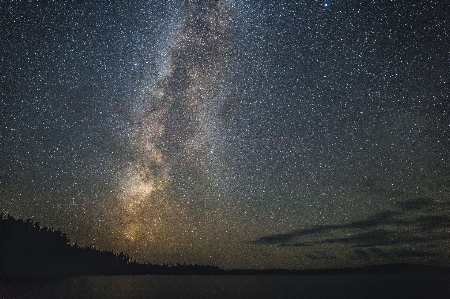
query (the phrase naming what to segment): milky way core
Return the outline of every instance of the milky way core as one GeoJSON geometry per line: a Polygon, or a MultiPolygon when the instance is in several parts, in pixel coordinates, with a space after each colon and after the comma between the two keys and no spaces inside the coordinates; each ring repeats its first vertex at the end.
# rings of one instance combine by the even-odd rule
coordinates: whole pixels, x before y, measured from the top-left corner
{"type": "Polygon", "coordinates": [[[174,239],[181,231],[186,235],[197,232],[198,220],[193,221],[191,213],[210,213],[204,201],[210,195],[209,187],[220,173],[220,156],[213,153],[222,151],[221,144],[221,121],[219,113],[229,91],[229,72],[233,64],[232,21],[231,16],[233,8],[230,3],[216,2],[212,4],[200,4],[188,5],[184,8],[183,15],[168,36],[165,45],[160,51],[160,59],[155,64],[157,68],[157,75],[142,82],[142,86],[133,100],[133,105],[130,134],[127,140],[130,149],[133,153],[124,170],[119,173],[119,189],[116,206],[112,211],[113,219],[119,219],[119,225],[116,230],[118,246],[123,245],[134,252],[156,251],[159,242],[169,243],[181,247],[183,240],[174,239]]]}

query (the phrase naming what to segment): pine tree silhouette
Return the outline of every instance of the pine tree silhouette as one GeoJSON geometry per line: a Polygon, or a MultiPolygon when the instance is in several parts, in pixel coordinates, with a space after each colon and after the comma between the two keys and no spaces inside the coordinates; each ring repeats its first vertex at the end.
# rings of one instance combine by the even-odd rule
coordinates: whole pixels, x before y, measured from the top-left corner
{"type": "Polygon", "coordinates": [[[99,250],[92,246],[81,247],[76,243],[71,245],[69,237],[59,229],[56,230],[40,226],[39,222],[34,222],[30,219],[16,219],[10,215],[0,214],[0,274],[7,277],[42,278],[82,275],[117,275],[140,274],[218,274],[222,271],[217,267],[209,266],[177,264],[177,266],[145,264],[138,263],[127,254],[122,252],[118,253],[111,251],[99,250]]]}

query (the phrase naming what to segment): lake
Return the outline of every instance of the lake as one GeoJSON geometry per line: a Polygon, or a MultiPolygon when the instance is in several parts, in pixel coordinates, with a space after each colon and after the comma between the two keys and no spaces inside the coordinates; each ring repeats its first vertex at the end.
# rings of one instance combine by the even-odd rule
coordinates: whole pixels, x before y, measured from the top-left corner
{"type": "Polygon", "coordinates": [[[110,298],[244,298],[380,298],[450,298],[450,275],[391,275],[311,275],[285,276],[281,275],[237,276],[228,275],[224,276],[166,276],[162,275],[134,276],[81,276],[41,282],[0,282],[0,298],[4,299],[75,298],[110,298]]]}

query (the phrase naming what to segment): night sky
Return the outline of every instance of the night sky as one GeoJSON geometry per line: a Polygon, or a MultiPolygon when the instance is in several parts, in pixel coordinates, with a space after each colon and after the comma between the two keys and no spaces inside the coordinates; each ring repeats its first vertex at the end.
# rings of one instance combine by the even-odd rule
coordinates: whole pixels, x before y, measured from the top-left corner
{"type": "Polygon", "coordinates": [[[225,268],[326,268],[404,262],[450,266],[450,6],[445,1],[89,1],[0,1],[0,211],[66,231],[72,242],[130,254],[140,262],[212,264],[225,268]]]}

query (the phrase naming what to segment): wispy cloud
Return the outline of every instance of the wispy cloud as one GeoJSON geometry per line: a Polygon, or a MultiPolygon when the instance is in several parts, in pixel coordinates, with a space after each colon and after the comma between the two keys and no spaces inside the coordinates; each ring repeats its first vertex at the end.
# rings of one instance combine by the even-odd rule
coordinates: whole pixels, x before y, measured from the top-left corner
{"type": "MultiPolygon", "coordinates": [[[[437,242],[450,239],[450,230],[446,229],[450,227],[450,218],[442,212],[448,206],[447,202],[442,202],[428,198],[418,198],[397,203],[394,210],[388,210],[371,215],[365,219],[340,224],[326,225],[317,225],[281,234],[266,235],[250,242],[256,245],[268,245],[284,247],[301,247],[328,244],[339,244],[349,246],[354,249],[355,256],[361,258],[372,256],[391,258],[435,256],[435,253],[411,249],[399,249],[394,247],[406,246],[428,242],[437,242]]],[[[317,259],[324,256],[315,254],[307,256],[312,259],[317,259]]],[[[325,257],[321,259],[330,259],[325,257]]]]}

